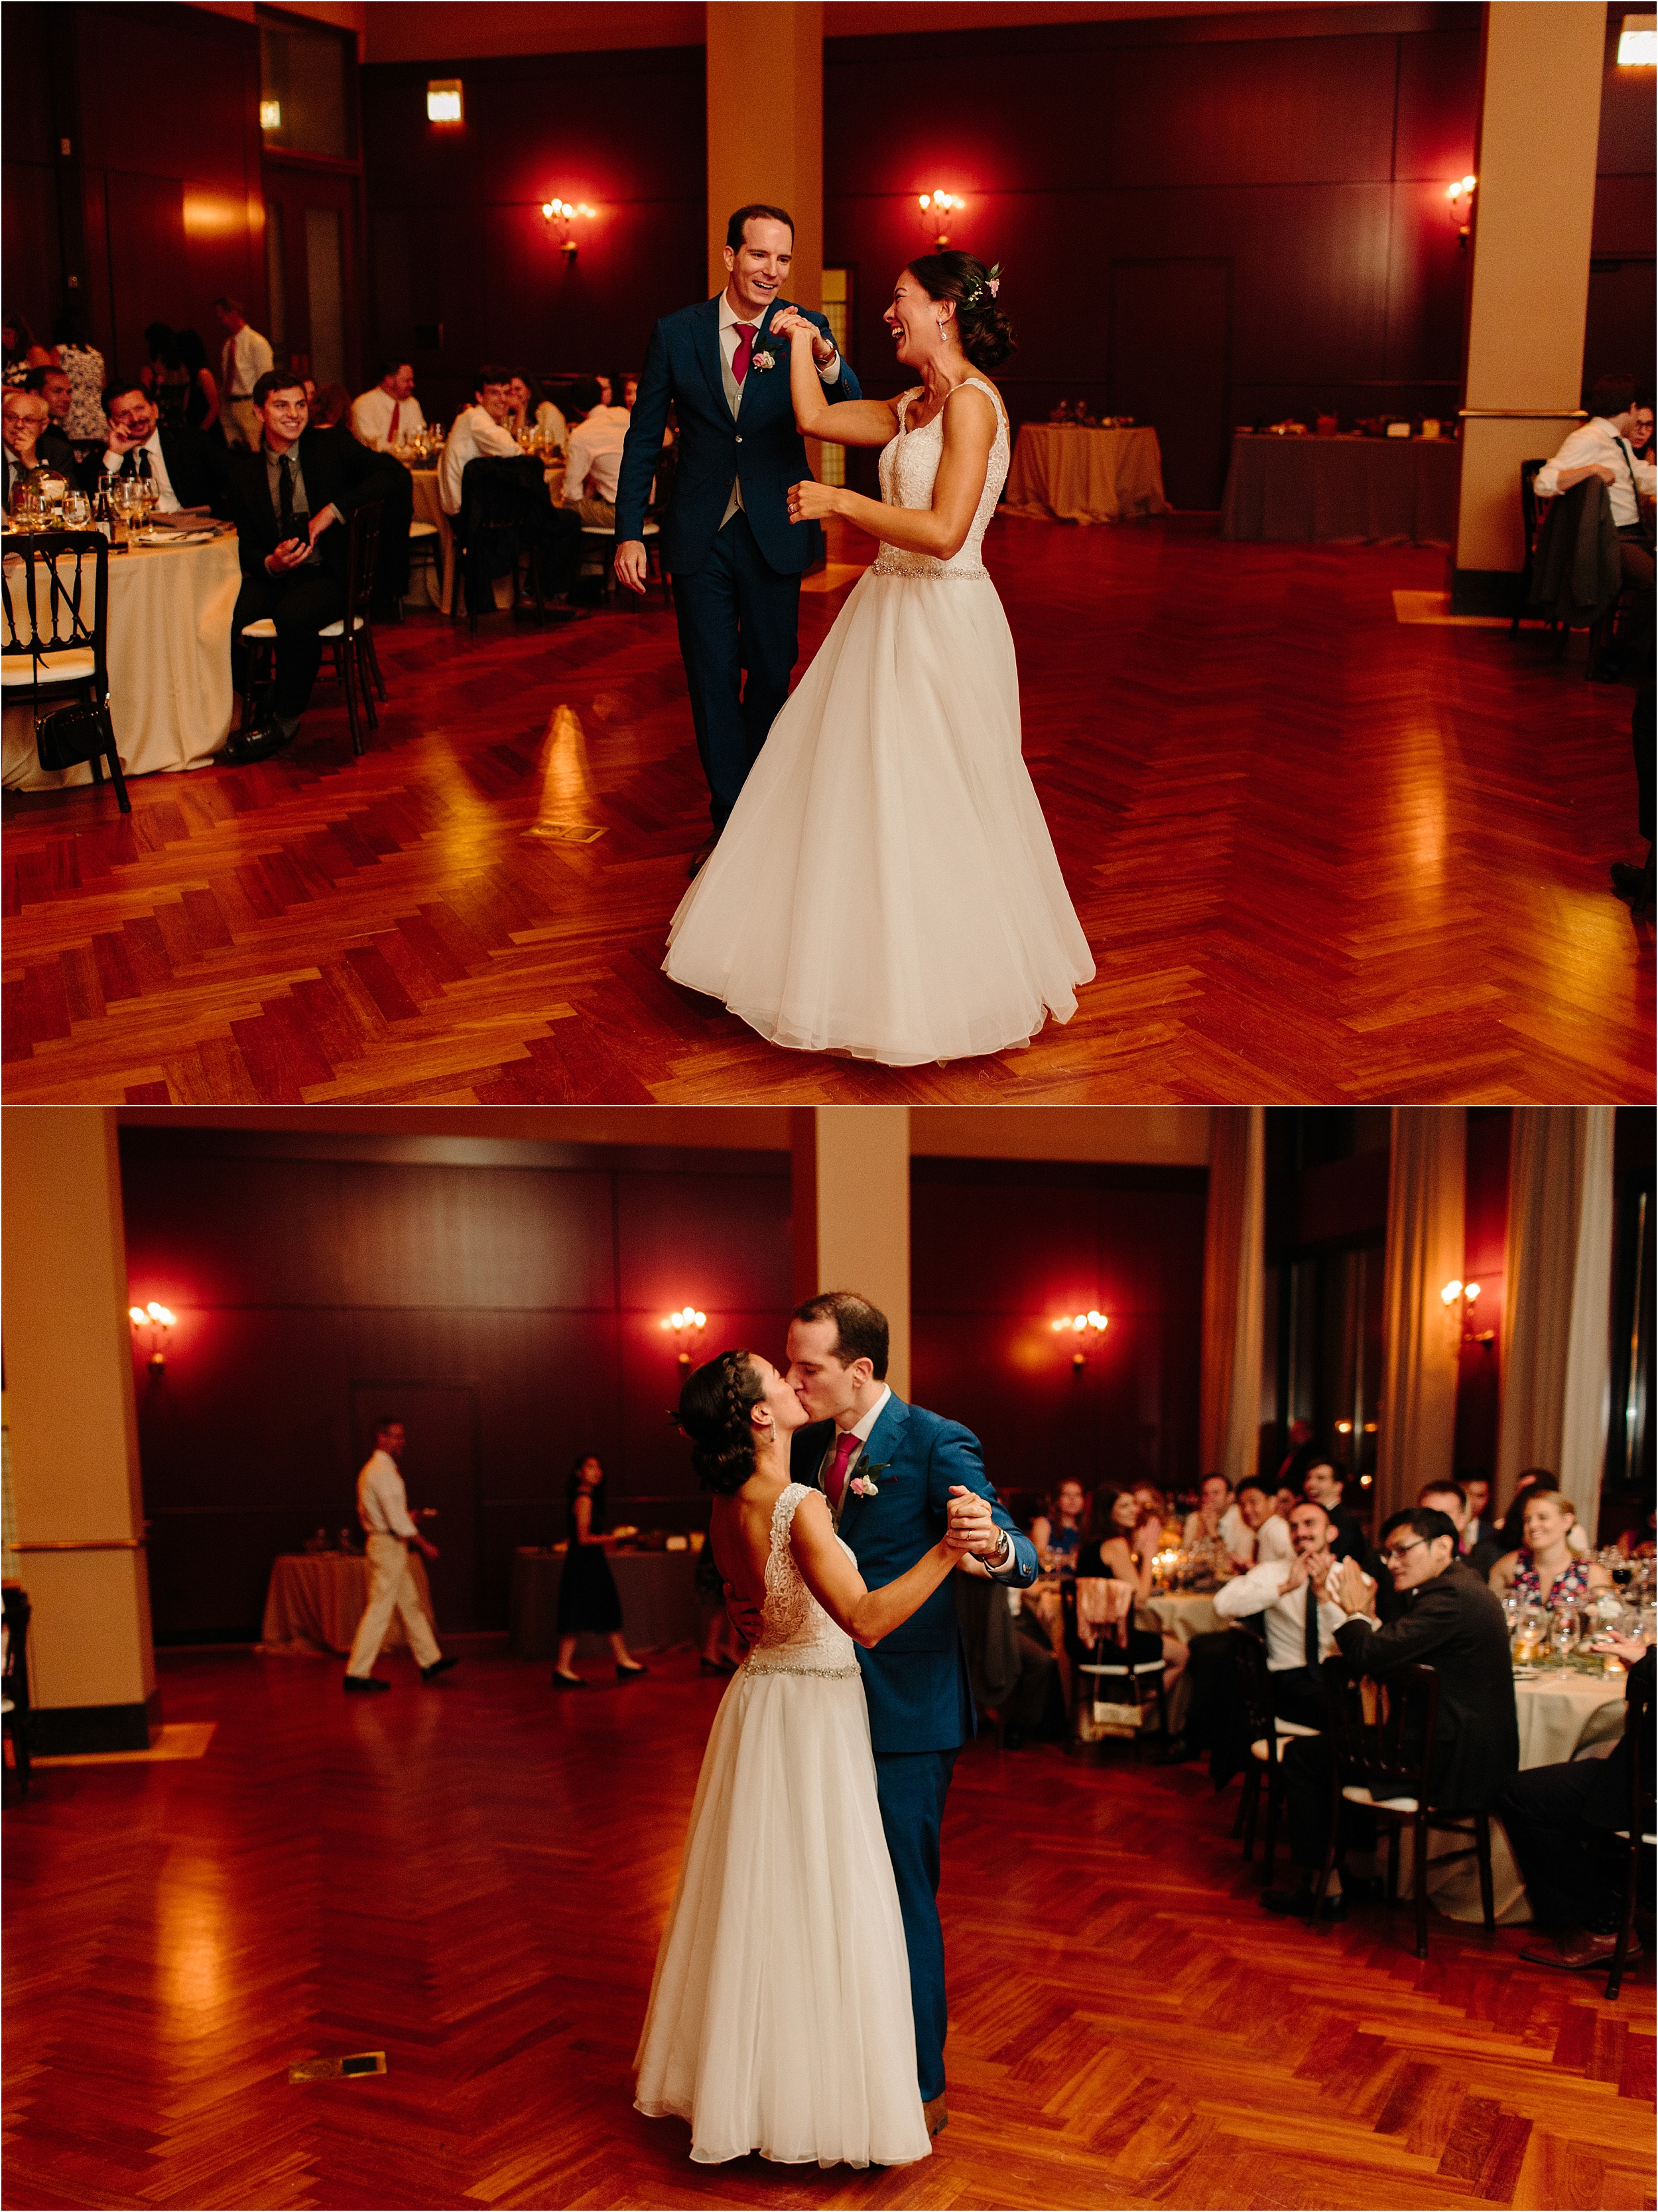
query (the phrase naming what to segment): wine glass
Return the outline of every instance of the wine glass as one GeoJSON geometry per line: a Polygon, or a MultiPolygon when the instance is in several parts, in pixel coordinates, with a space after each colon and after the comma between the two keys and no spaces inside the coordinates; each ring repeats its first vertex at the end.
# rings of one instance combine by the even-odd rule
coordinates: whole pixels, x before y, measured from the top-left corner
{"type": "Polygon", "coordinates": [[[64,506],[64,516],[65,526],[70,531],[83,531],[89,526],[91,509],[89,497],[82,492],[72,491],[65,496],[64,506]]]}
{"type": "Polygon", "coordinates": [[[1579,1643],[1582,1632],[1582,1618],[1576,1605],[1566,1604],[1554,1609],[1552,1630],[1552,1642],[1563,1671],[1570,1668],[1571,1656],[1579,1643]]]}

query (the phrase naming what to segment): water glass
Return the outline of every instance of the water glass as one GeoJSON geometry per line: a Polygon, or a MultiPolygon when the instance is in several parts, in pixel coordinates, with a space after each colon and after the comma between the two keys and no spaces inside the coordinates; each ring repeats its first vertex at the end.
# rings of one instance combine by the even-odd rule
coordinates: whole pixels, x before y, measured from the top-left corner
{"type": "Polygon", "coordinates": [[[1570,1668],[1572,1653],[1578,1644],[1582,1632],[1582,1616],[1575,1605],[1564,1605],[1554,1609],[1551,1639],[1563,1670],[1570,1668]]]}
{"type": "Polygon", "coordinates": [[[72,490],[66,497],[64,503],[64,518],[66,527],[72,531],[83,531],[89,526],[91,512],[90,500],[86,494],[72,490]]]}

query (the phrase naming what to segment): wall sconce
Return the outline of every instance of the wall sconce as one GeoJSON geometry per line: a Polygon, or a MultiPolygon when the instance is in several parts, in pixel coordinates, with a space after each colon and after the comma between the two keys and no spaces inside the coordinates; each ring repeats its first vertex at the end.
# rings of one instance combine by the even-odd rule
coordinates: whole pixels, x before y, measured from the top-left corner
{"type": "Polygon", "coordinates": [[[1109,1326],[1108,1317],[1093,1310],[1071,1317],[1062,1317],[1053,1322],[1052,1328],[1055,1333],[1072,1332],[1078,1341],[1072,1358],[1072,1370],[1080,1370],[1087,1364],[1087,1356],[1081,1345],[1084,1340],[1097,1344],[1109,1326]]]}
{"type": "Polygon", "coordinates": [[[1658,14],[1625,14],[1622,19],[1617,58],[1619,65],[1625,67],[1652,67],[1658,64],[1658,14]]]}
{"type": "Polygon", "coordinates": [[[573,220],[578,216],[592,219],[597,211],[585,204],[574,204],[555,198],[541,204],[543,218],[550,229],[556,223],[558,227],[561,251],[568,263],[573,263],[577,257],[580,246],[570,228],[573,220]]]}
{"type": "Polygon", "coordinates": [[[937,250],[949,246],[949,231],[952,217],[964,210],[964,199],[941,190],[920,196],[919,203],[922,228],[937,250]]]}
{"type": "Polygon", "coordinates": [[[1469,235],[1469,228],[1477,181],[1475,175],[1468,174],[1448,185],[1445,193],[1448,217],[1458,228],[1460,250],[1466,252],[1469,235]]]}
{"type": "Polygon", "coordinates": [[[158,1303],[151,1301],[147,1307],[131,1306],[128,1317],[136,1334],[140,1328],[148,1328],[149,1346],[149,1364],[153,1374],[160,1374],[166,1366],[165,1350],[175,1318],[172,1311],[158,1303]]]}
{"type": "Polygon", "coordinates": [[[259,120],[261,131],[280,131],[282,126],[282,112],[280,99],[261,100],[259,106],[259,120]]]}
{"type": "Polygon", "coordinates": [[[1464,1283],[1454,1278],[1443,1286],[1440,1294],[1448,1313],[1455,1309],[1461,1344],[1491,1345],[1495,1340],[1495,1329],[1475,1333],[1468,1326],[1471,1309],[1480,1295],[1480,1285],[1476,1282],[1464,1283]]]}
{"type": "Polygon", "coordinates": [[[458,124],[464,120],[463,84],[461,80],[428,81],[427,88],[427,112],[428,121],[436,123],[458,124]]]}
{"type": "Polygon", "coordinates": [[[708,1316],[688,1304],[683,1310],[670,1315],[660,1324],[662,1328],[673,1334],[677,1349],[678,1364],[682,1370],[690,1367],[693,1354],[701,1346],[708,1316]]]}

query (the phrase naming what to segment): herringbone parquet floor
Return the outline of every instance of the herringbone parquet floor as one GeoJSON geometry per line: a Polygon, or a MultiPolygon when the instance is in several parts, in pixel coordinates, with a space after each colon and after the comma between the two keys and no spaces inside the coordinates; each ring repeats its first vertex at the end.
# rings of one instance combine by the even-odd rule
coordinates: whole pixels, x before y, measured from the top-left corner
{"type": "Polygon", "coordinates": [[[1650,2207],[1653,2203],[1653,1984],[1644,1971],[1608,2006],[1597,1984],[1521,1966],[1521,1930],[1481,1933],[1436,1919],[1424,1964],[1400,1915],[1369,1908],[1322,1936],[1266,1918],[1229,1831],[1232,1808],[1196,1769],[1076,1768],[1053,1748],[964,1753],[949,1802],[943,1898],[951,1980],[950,2124],[926,2163],[884,2173],[690,2165],[686,2129],[632,2111],[629,2067],[705,1734],[721,1688],[671,1656],[645,1684],[556,1700],[545,1674],[481,1642],[442,1688],[422,1689],[405,1658],[384,1662],[394,1693],[370,1703],[341,1697],[338,1663],[200,1654],[162,1659],[167,1718],[218,1723],[207,1757],[174,1764],[49,1770],[7,1828],[7,2204],[13,2207],[1650,2207]],[[381,2048],[384,2078],[290,2086],[292,2060],[381,2048]]]}
{"type": "MultiPolygon", "coordinates": [[[[1396,623],[1392,592],[1441,586],[1443,557],[1430,551],[1223,545],[1199,520],[1084,531],[1002,519],[987,548],[1020,652],[1027,756],[1100,971],[1072,1024],[998,1058],[903,1072],[780,1050],[659,974],[665,928],[706,816],[671,615],[657,601],[550,635],[525,635],[498,617],[474,640],[434,615],[382,635],[392,703],[366,758],[353,763],[327,685],[295,750],[263,768],[141,781],[129,824],[93,793],[7,796],[4,1097],[12,1102],[636,1101],[1648,1100],[1653,1094],[1653,939],[1606,890],[1607,860],[1637,854],[1627,690],[1590,687],[1533,635],[1396,623]]],[[[803,599],[802,661],[817,648],[855,572],[837,568],[803,599]]],[[[846,532],[836,559],[866,560],[870,544],[846,532]]]]}

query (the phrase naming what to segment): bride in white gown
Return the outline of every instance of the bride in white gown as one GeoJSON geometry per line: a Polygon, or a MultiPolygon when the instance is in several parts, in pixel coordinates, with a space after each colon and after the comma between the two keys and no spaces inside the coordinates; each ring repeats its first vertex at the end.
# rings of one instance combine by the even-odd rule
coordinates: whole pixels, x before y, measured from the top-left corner
{"type": "Polygon", "coordinates": [[[823,1493],[789,1480],[789,1438],[808,1417],[781,1376],[757,1355],[732,1351],[695,1371],[681,1395],[680,1424],[695,1440],[694,1464],[714,1498],[709,1535],[722,1576],[762,1613],[763,1632],[726,1689],[711,1729],[635,2063],[637,2108],[691,2121],[693,2160],[714,2163],[752,2152],[788,2163],[902,2164],[929,2155],[930,2142],[919,2090],[908,1960],[897,1893],[880,1818],[865,1699],[853,1644],[872,1644],[908,1617],[956,1566],[966,1547],[945,1537],[897,1581],[871,1593],[833,1527],[823,1493]]]}
{"type": "Polygon", "coordinates": [[[812,327],[786,307],[767,334],[791,341],[792,393],[802,432],[844,445],[880,446],[881,501],[808,480],[790,490],[793,520],[839,514],[884,541],[804,678],[775,720],[718,844],[673,917],[664,970],[677,982],[717,999],[774,1043],[809,1050],[839,1050],[899,1066],[989,1054],[1027,1042],[1048,1017],[1066,1022],[1095,969],[1021,752],[1017,671],[1008,623],[980,550],[1008,470],[1009,428],[999,395],[974,365],[997,366],[1013,343],[995,302],[998,277],[970,256],[952,251],[923,257],[902,272],[886,318],[901,362],[921,380],[896,400],[825,404],[811,357],[812,327]]]}

